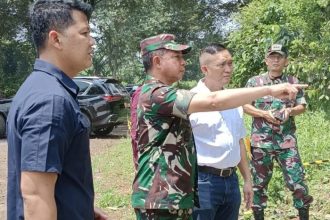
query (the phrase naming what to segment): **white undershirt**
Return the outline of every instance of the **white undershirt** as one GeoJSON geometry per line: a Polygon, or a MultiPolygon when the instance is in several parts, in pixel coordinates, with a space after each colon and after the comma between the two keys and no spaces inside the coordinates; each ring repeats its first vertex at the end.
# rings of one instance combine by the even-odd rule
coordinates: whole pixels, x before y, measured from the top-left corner
{"type": "MultiPolygon", "coordinates": [[[[221,169],[237,166],[241,159],[240,154],[240,149],[239,140],[245,137],[246,133],[243,120],[243,112],[242,107],[221,111],[204,112],[194,113],[189,116],[194,136],[197,152],[198,165],[203,166],[203,165],[221,169]]],[[[203,81],[199,81],[198,85],[191,90],[192,91],[197,93],[202,92],[211,92],[205,85],[203,81]]]]}

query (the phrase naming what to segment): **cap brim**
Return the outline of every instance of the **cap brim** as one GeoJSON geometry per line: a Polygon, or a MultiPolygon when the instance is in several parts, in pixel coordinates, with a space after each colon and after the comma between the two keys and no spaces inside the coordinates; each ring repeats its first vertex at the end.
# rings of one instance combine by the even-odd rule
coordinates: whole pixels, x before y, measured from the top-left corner
{"type": "Polygon", "coordinates": [[[190,47],[192,46],[180,44],[176,44],[170,43],[171,44],[167,44],[163,46],[163,48],[174,51],[180,51],[183,53],[181,54],[186,54],[190,52],[192,48],[190,47]]]}
{"type": "Polygon", "coordinates": [[[187,48],[183,50],[182,49],[182,54],[186,54],[190,52],[192,48],[193,47],[191,47],[187,45],[186,44],[187,48]]]}
{"type": "Polygon", "coordinates": [[[282,55],[283,56],[287,56],[285,52],[281,51],[271,51],[267,53],[267,58],[270,54],[275,53],[277,53],[282,55]]]}

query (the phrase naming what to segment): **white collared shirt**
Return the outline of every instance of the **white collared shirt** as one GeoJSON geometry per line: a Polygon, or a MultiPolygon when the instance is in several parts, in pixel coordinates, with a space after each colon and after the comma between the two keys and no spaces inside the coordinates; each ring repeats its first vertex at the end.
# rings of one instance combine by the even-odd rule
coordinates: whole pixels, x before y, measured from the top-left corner
{"type": "MultiPolygon", "coordinates": [[[[221,111],[204,112],[194,113],[189,117],[193,132],[197,151],[198,165],[203,166],[203,165],[221,169],[237,166],[241,159],[240,154],[240,149],[239,140],[245,137],[246,133],[243,120],[243,111],[242,107],[221,111]]],[[[204,92],[210,92],[201,79],[196,87],[190,90],[197,93],[204,92]]]]}

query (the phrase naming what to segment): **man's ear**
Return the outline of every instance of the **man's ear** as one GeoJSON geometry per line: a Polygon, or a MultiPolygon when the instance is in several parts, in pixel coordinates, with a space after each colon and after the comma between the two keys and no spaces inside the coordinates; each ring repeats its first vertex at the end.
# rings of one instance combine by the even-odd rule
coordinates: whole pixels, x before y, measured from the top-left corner
{"type": "Polygon", "coordinates": [[[206,75],[208,71],[208,69],[206,65],[201,65],[200,68],[203,74],[206,75]]]}
{"type": "Polygon", "coordinates": [[[152,57],[152,65],[156,67],[160,65],[161,61],[160,56],[156,56],[158,55],[152,57]]]}
{"type": "Polygon", "coordinates": [[[51,30],[48,35],[48,44],[56,48],[60,49],[61,47],[61,42],[60,38],[61,38],[60,34],[56,31],[55,30],[51,30]]]}

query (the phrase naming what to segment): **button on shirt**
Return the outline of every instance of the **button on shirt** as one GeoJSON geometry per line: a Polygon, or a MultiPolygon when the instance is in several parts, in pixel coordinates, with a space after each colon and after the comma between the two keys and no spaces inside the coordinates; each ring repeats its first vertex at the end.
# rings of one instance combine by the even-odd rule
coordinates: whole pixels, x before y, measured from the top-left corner
{"type": "Polygon", "coordinates": [[[93,204],[94,193],[93,188],[88,131],[89,123],[82,117],[76,97],[78,92],[78,88],[72,80],[67,75],[51,64],[38,59],[35,63],[33,71],[20,88],[13,100],[8,117],[7,127],[8,135],[8,202],[7,215],[9,220],[23,219],[23,202],[20,187],[20,176],[23,171],[58,173],[58,178],[55,185],[55,197],[57,209],[57,218],[63,220],[68,219],[94,219],[93,204]]]}
{"type": "MultiPolygon", "coordinates": [[[[240,149],[239,140],[245,137],[246,133],[243,120],[243,111],[241,107],[222,111],[203,112],[193,113],[189,117],[193,132],[197,153],[198,166],[208,166],[221,169],[237,166],[241,159],[240,154],[240,149]]],[[[191,92],[202,93],[206,93],[211,91],[204,84],[203,80],[200,80],[197,86],[192,89],[191,92]]]]}

